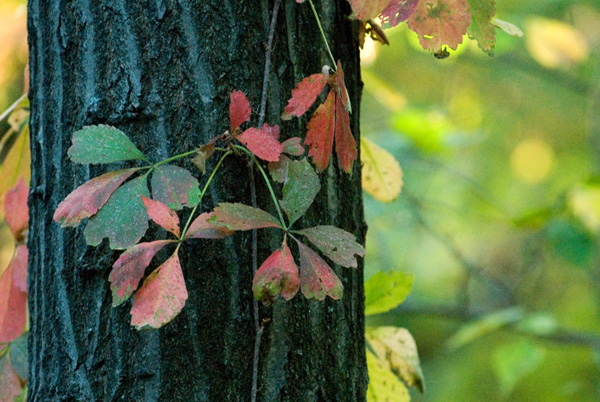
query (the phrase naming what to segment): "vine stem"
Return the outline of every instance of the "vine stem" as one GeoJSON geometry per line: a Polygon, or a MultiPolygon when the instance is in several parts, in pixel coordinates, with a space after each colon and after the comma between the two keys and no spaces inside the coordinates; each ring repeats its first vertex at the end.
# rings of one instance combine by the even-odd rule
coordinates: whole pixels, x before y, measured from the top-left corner
{"type": "Polygon", "coordinates": [[[317,12],[312,0],[308,0],[314,15],[319,29],[323,40],[327,50],[330,58],[332,61],[333,65],[331,68],[335,71],[337,71],[337,64],[335,59],[330,48],[326,37],[317,12]]]}
{"type": "Polygon", "coordinates": [[[261,173],[268,188],[276,208],[282,225],[285,232],[288,229],[278,202],[271,184],[266,173],[262,167],[258,162],[255,157],[253,153],[244,147],[239,145],[231,145],[235,148],[245,153],[250,157],[261,173]]]}
{"type": "MultiPolygon", "coordinates": [[[[263,78],[263,84],[259,117],[258,127],[261,128],[264,122],[266,111],[266,107],[268,87],[268,80],[270,71],[271,59],[271,50],[274,37],[275,27],[281,0],[275,0],[269,29],[269,33],[265,53],[265,66],[263,78]]],[[[256,402],[258,391],[258,380],[260,349],[260,345],[264,327],[260,322],[258,301],[253,297],[253,312],[255,328],[255,339],[253,361],[252,388],[251,389],[251,402],[256,402]]],[[[258,271],[258,258],[257,231],[255,228],[252,232],[252,256],[253,276],[258,271]]],[[[285,223],[271,185],[262,168],[258,163],[252,154],[249,154],[252,160],[260,170],[266,182],[274,202],[276,206],[281,220],[285,226],[285,223]]],[[[253,208],[257,208],[256,186],[254,170],[250,164],[251,188],[251,199],[253,208]]]]}
{"type": "Polygon", "coordinates": [[[215,166],[203,188],[199,197],[199,201],[197,205],[193,208],[189,216],[182,232],[181,233],[180,240],[184,238],[187,231],[188,230],[198,206],[201,205],[201,201],[207,190],[216,173],[227,156],[233,152],[229,150],[222,156],[215,166]]]}
{"type": "Polygon", "coordinates": [[[197,152],[195,149],[191,151],[176,155],[157,163],[153,165],[154,168],[170,162],[174,160],[181,159],[181,158],[189,156],[197,152]]]}

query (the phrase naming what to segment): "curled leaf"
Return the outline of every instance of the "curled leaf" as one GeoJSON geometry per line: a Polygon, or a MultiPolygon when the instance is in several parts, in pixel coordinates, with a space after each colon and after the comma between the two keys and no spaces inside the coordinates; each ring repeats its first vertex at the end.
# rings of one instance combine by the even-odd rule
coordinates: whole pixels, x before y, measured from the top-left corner
{"type": "Polygon", "coordinates": [[[27,201],[28,195],[28,187],[23,178],[21,178],[14,187],[7,192],[4,201],[5,220],[11,231],[14,238],[18,241],[22,241],[22,234],[28,227],[29,217],[29,213],[27,201]]]}
{"type": "Polygon", "coordinates": [[[230,95],[230,104],[229,108],[230,114],[230,132],[233,133],[245,122],[250,121],[250,115],[251,111],[249,102],[244,93],[238,90],[234,90],[230,95]]]}
{"type": "Polygon", "coordinates": [[[260,209],[249,206],[239,203],[220,203],[214,210],[214,217],[209,221],[218,225],[223,226],[231,230],[247,230],[271,227],[281,228],[280,222],[270,214],[260,209]]]}
{"type": "Polygon", "coordinates": [[[138,329],[155,328],[159,328],[174,319],[180,312],[183,308],[188,297],[188,293],[186,287],[177,251],[173,255],[147,277],[139,291],[134,296],[134,303],[131,310],[131,325],[133,325],[138,329]]]}
{"type": "Polygon", "coordinates": [[[161,202],[153,200],[142,195],[142,200],[149,216],[154,222],[166,230],[179,237],[180,231],[180,222],[177,213],[161,202]]]}
{"type": "Polygon", "coordinates": [[[88,181],[69,194],[58,206],[53,217],[54,221],[59,222],[62,227],[72,226],[73,227],[78,226],[83,219],[88,218],[96,214],[106,203],[110,197],[121,184],[135,172],[139,169],[134,168],[109,172],[88,181]]]}
{"type": "Polygon", "coordinates": [[[327,225],[323,226],[318,226],[297,231],[306,237],[329,258],[336,263],[345,267],[357,267],[357,261],[354,256],[355,254],[361,257],[365,255],[365,249],[357,242],[354,235],[336,227],[327,225]]]}
{"type": "Polygon", "coordinates": [[[327,296],[331,297],[332,299],[337,300],[341,298],[343,294],[343,286],[339,279],[328,264],[315,252],[301,242],[296,240],[298,245],[300,254],[300,288],[304,296],[309,299],[322,300],[327,296]]]}
{"type": "Polygon", "coordinates": [[[284,239],[281,249],[278,249],[265,260],[254,276],[252,289],[256,299],[268,305],[275,301],[279,293],[286,300],[292,299],[298,291],[300,281],[297,267],[295,263],[289,247],[284,239]]]}
{"type": "Polygon", "coordinates": [[[113,265],[112,271],[109,276],[109,280],[113,298],[113,306],[118,306],[128,299],[137,287],[146,269],[155,255],[164,247],[174,241],[170,240],[160,240],[156,241],[140,243],[129,248],[123,253],[113,265]]]}
{"type": "Polygon", "coordinates": [[[143,154],[122,131],[114,127],[105,125],[98,125],[94,126],[87,126],[80,130],[75,132],[72,137],[72,145],[67,152],[72,161],[78,163],[90,164],[103,163],[110,163],[129,160],[146,159],[143,154]]]}
{"type": "Polygon", "coordinates": [[[213,225],[208,221],[215,215],[212,211],[211,213],[204,213],[198,216],[191,224],[184,238],[187,239],[197,238],[208,239],[220,239],[233,234],[234,233],[226,228],[213,225]]]}

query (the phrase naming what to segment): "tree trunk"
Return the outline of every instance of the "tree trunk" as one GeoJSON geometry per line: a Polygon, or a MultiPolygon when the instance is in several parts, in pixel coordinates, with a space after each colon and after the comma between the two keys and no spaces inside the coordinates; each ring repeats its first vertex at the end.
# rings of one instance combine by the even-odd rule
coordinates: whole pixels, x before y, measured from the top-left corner
{"type": "MultiPolygon", "coordinates": [[[[181,259],[190,298],[179,316],[160,330],[139,332],[129,325],[131,301],[113,309],[107,277],[118,254],[110,250],[106,241],[96,248],[87,247],[82,227],[62,229],[51,218],[59,202],[80,183],[121,165],[77,165],[66,157],[73,131],[89,124],[110,124],[122,129],[145,154],[155,161],[192,149],[227,130],[229,93],[236,88],[247,94],[253,109],[252,124],[256,125],[261,96],[267,39],[274,1],[174,0],[30,0],[28,17],[31,75],[31,138],[32,158],[29,293],[31,324],[29,401],[250,401],[255,337],[252,290],[252,234],[246,231],[224,240],[199,241],[183,248],[181,259]]],[[[264,324],[258,367],[258,401],[364,401],[368,381],[364,353],[363,263],[357,269],[335,268],[345,288],[342,301],[307,301],[302,295],[260,309],[260,322],[264,324]]],[[[309,4],[286,0],[281,3],[273,44],[266,119],[269,124],[282,124],[282,137],[305,136],[306,117],[282,123],[279,117],[296,83],[307,75],[320,72],[323,64],[330,64],[309,4]]],[[[351,175],[342,174],[335,159],[322,175],[322,191],[300,226],[332,224],[356,234],[362,244],[366,228],[363,219],[359,162],[351,175]]],[[[352,130],[358,140],[360,79],[356,24],[347,19],[350,10],[346,0],[317,0],[316,5],[335,56],[341,59],[353,108],[352,130]]],[[[241,157],[228,159],[204,199],[202,209],[209,210],[220,201],[250,203],[252,176],[247,162],[241,157]]],[[[258,262],[263,261],[282,241],[276,231],[258,231],[258,262]]],[[[259,176],[256,180],[258,206],[268,210],[275,208],[259,176]]],[[[182,166],[193,169],[187,160],[182,166]]]]}

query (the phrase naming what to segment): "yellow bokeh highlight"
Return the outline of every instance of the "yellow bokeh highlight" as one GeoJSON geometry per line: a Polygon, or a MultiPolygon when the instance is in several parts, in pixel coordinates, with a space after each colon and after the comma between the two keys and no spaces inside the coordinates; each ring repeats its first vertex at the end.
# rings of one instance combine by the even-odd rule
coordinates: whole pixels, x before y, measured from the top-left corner
{"type": "Polygon", "coordinates": [[[587,60],[589,51],[587,42],[581,32],[571,25],[560,21],[535,17],[528,20],[525,27],[526,29],[527,47],[531,55],[538,63],[547,68],[570,67],[581,63],[587,60]]]}
{"type": "Polygon", "coordinates": [[[569,196],[569,206],[574,215],[578,217],[588,229],[594,232],[600,231],[600,186],[588,186],[578,188],[572,191],[569,196]]]}
{"type": "Polygon", "coordinates": [[[480,127],[482,120],[482,115],[481,106],[478,93],[472,90],[466,89],[457,92],[451,99],[448,106],[449,117],[454,124],[461,129],[469,131],[474,130],[480,127]]]}
{"type": "Polygon", "coordinates": [[[555,159],[554,150],[548,143],[540,139],[526,139],[519,143],[512,153],[510,159],[510,166],[515,176],[520,180],[526,183],[534,184],[545,179],[552,169],[555,159]]]}
{"type": "Polygon", "coordinates": [[[376,60],[379,50],[377,45],[375,41],[368,35],[366,34],[363,48],[360,51],[360,59],[362,67],[367,67],[372,65],[376,60]]]}

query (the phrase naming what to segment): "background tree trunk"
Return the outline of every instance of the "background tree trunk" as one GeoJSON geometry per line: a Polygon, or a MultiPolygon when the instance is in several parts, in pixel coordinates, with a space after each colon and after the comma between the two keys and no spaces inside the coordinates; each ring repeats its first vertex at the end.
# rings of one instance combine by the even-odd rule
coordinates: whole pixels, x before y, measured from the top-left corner
{"type": "MultiPolygon", "coordinates": [[[[129,325],[131,301],[113,309],[107,276],[118,254],[109,250],[106,240],[99,248],[86,247],[82,228],[64,230],[51,219],[56,206],[70,191],[87,180],[117,166],[71,164],[66,155],[72,133],[86,124],[111,124],[126,132],[145,154],[155,161],[193,148],[228,129],[229,92],[238,88],[246,93],[254,110],[252,124],[257,122],[272,1],[174,0],[30,0],[28,21],[31,71],[31,136],[32,158],[29,297],[31,320],[29,401],[250,401],[255,333],[251,287],[252,273],[252,233],[240,233],[223,241],[200,241],[183,249],[182,264],[190,296],[182,313],[162,330],[139,332],[129,325]]],[[[364,401],[368,381],[364,353],[363,277],[362,263],[357,270],[335,268],[345,287],[342,301],[308,302],[301,294],[292,301],[259,308],[265,324],[259,359],[259,401],[364,401]]],[[[281,4],[273,48],[266,123],[281,124],[279,117],[296,82],[310,74],[320,72],[323,64],[330,64],[309,5],[286,0],[281,4]]],[[[351,177],[340,172],[336,160],[321,176],[323,187],[315,204],[301,224],[333,224],[355,233],[362,243],[365,234],[358,162],[351,177]]],[[[317,0],[317,6],[335,56],[342,60],[353,107],[352,128],[356,138],[359,132],[360,79],[356,26],[346,18],[350,11],[346,0],[317,0]]],[[[250,201],[250,169],[243,158],[229,158],[202,205],[206,211],[219,201],[250,201]]],[[[263,229],[258,235],[259,264],[279,245],[279,234],[263,229]]],[[[305,135],[306,117],[282,124],[282,138],[305,135]]],[[[265,188],[257,176],[258,206],[274,209],[265,188]]]]}

